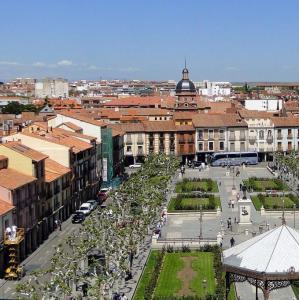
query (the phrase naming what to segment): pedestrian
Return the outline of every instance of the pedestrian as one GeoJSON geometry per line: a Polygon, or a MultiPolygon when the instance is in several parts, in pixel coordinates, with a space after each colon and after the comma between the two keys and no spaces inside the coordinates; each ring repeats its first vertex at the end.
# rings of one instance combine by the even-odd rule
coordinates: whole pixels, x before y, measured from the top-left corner
{"type": "Polygon", "coordinates": [[[231,200],[231,205],[233,210],[234,209],[235,201],[233,200],[231,200]]]}
{"type": "Polygon", "coordinates": [[[54,222],[55,224],[55,230],[58,229],[58,220],[56,218],[54,222]]]}
{"type": "Polygon", "coordinates": [[[237,218],[235,216],[234,221],[235,225],[237,222],[237,218]]]}
{"type": "Polygon", "coordinates": [[[126,295],[123,293],[122,294],[120,299],[123,300],[127,300],[128,299],[126,295]]]}
{"type": "Polygon", "coordinates": [[[227,227],[229,230],[230,226],[230,221],[231,220],[227,219],[227,227]]]}
{"type": "Polygon", "coordinates": [[[228,203],[229,208],[231,208],[232,202],[230,199],[228,203]]]}
{"type": "Polygon", "coordinates": [[[87,295],[88,286],[86,282],[84,282],[82,286],[83,297],[86,297],[87,295]]]}
{"type": "Polygon", "coordinates": [[[240,183],[240,191],[242,191],[242,183],[240,183]]]}
{"type": "Polygon", "coordinates": [[[231,247],[233,247],[235,243],[235,239],[232,237],[230,240],[231,247]]]}
{"type": "Polygon", "coordinates": [[[221,181],[219,181],[219,186],[221,186],[221,181]]]}

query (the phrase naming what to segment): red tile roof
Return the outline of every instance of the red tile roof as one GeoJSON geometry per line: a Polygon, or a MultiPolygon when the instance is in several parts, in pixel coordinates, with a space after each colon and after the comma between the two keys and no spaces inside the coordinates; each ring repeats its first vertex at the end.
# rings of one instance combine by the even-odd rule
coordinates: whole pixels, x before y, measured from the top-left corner
{"type": "Polygon", "coordinates": [[[14,206],[1,199],[0,200],[0,216],[2,216],[9,212],[10,211],[14,209],[14,206]]]}
{"type": "Polygon", "coordinates": [[[24,174],[17,171],[13,169],[8,168],[6,169],[1,169],[0,172],[0,186],[10,190],[14,190],[27,184],[36,181],[36,178],[24,174]]]}
{"type": "Polygon", "coordinates": [[[71,170],[53,160],[49,158],[48,157],[45,161],[45,181],[47,182],[51,182],[71,172],[71,170]]]}
{"type": "Polygon", "coordinates": [[[214,114],[209,113],[205,114],[200,114],[196,116],[193,117],[193,121],[194,127],[204,127],[208,128],[217,127],[247,127],[247,123],[239,118],[241,117],[236,114],[214,114]]]}

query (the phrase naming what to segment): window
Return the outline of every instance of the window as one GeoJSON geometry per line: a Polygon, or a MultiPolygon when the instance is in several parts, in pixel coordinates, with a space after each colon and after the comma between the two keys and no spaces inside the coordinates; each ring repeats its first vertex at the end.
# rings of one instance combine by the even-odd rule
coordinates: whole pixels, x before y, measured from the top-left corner
{"type": "Polygon", "coordinates": [[[264,139],[264,132],[265,131],[261,130],[259,132],[259,139],[264,139]]]}
{"type": "Polygon", "coordinates": [[[270,137],[272,137],[272,131],[270,130],[268,130],[267,136],[270,137]]]}
{"type": "Polygon", "coordinates": [[[230,144],[230,151],[235,151],[235,144],[236,143],[232,142],[230,144]]]}
{"type": "Polygon", "coordinates": [[[213,151],[214,149],[214,143],[213,142],[209,142],[208,145],[208,147],[209,151],[213,151]]]}
{"type": "Polygon", "coordinates": [[[292,150],[292,142],[288,142],[288,150],[292,150]]]}
{"type": "Polygon", "coordinates": [[[127,152],[131,152],[132,151],[132,147],[131,146],[127,146],[127,152]]]}
{"type": "Polygon", "coordinates": [[[198,138],[199,140],[203,139],[203,130],[198,130],[198,138]]]}
{"type": "Polygon", "coordinates": [[[277,150],[281,151],[282,149],[282,142],[278,142],[277,145],[277,150]]]}
{"type": "Polygon", "coordinates": [[[219,150],[224,150],[224,142],[220,142],[219,145],[219,150]]]}
{"type": "Polygon", "coordinates": [[[291,136],[292,134],[292,129],[288,129],[288,136],[291,136]]]}
{"type": "Polygon", "coordinates": [[[213,129],[209,129],[208,134],[209,132],[209,139],[213,139],[214,135],[214,130],[213,129]]]}
{"type": "Polygon", "coordinates": [[[245,142],[241,142],[240,147],[240,151],[245,151],[245,142]]]}
{"type": "Polygon", "coordinates": [[[203,151],[203,143],[201,142],[199,143],[198,144],[198,151],[203,151]]]}
{"type": "Polygon", "coordinates": [[[160,133],[160,138],[163,138],[164,134],[163,136],[163,133],[160,133]]]}

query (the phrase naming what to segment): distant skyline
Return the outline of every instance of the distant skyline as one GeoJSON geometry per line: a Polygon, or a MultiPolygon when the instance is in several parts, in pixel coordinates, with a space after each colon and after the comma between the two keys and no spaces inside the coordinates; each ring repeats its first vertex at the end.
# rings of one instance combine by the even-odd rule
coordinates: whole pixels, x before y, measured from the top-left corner
{"type": "Polygon", "coordinates": [[[190,78],[194,81],[204,80],[231,81],[299,81],[299,0],[252,0],[204,1],[150,0],[105,1],[99,0],[80,1],[54,0],[50,1],[40,0],[28,0],[26,1],[3,1],[1,5],[0,80],[8,80],[17,77],[32,77],[40,79],[46,77],[63,77],[70,80],[87,79],[129,79],[152,80],[180,80],[185,57],[190,73],[190,78]]]}

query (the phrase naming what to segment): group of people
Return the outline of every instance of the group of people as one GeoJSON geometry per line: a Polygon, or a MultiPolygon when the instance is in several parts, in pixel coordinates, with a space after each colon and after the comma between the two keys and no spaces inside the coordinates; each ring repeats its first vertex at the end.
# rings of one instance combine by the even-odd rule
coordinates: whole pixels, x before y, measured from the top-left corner
{"type": "Polygon", "coordinates": [[[13,225],[11,227],[7,227],[5,231],[7,239],[11,241],[15,240],[17,236],[17,226],[13,225]]]}

